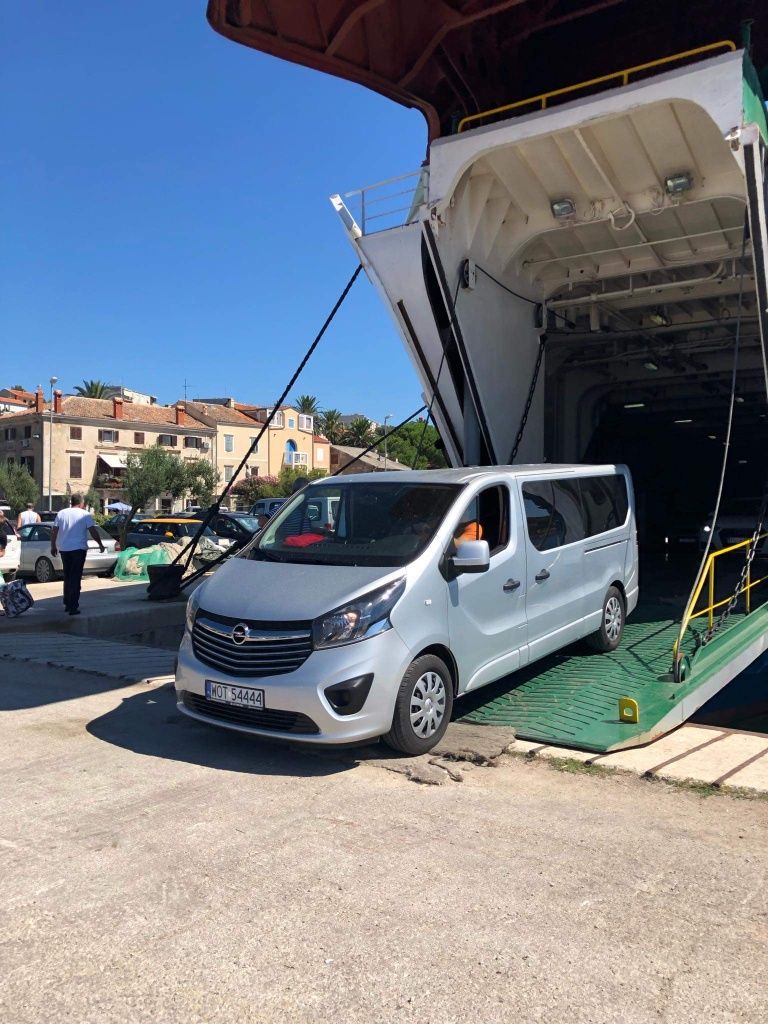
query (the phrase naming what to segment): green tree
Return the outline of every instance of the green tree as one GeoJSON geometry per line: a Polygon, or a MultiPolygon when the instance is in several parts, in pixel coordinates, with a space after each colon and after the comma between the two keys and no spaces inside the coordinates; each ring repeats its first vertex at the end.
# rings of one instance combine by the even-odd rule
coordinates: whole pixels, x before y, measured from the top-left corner
{"type": "Polygon", "coordinates": [[[16,514],[24,508],[28,502],[36,503],[40,493],[37,484],[25,466],[12,463],[0,465],[0,492],[11,509],[12,513],[16,514]]]}
{"type": "Polygon", "coordinates": [[[190,481],[200,479],[198,467],[194,472],[188,471],[183,461],[175,454],[167,451],[158,444],[141,451],[127,453],[123,487],[131,508],[121,532],[121,542],[124,547],[129,523],[137,511],[164,494],[169,494],[174,499],[179,499],[185,495],[190,488],[190,481]]]}
{"type": "Polygon", "coordinates": [[[74,390],[77,395],[84,397],[103,399],[109,397],[109,388],[104,382],[97,380],[84,380],[81,385],[76,386],[74,390]]]}
{"type": "MultiPolygon", "coordinates": [[[[438,430],[430,423],[425,426],[424,420],[408,423],[386,441],[386,450],[388,458],[397,460],[407,466],[419,469],[442,468],[447,465],[444,452],[441,447],[438,430]]],[[[384,442],[378,442],[377,449],[383,456],[385,449],[384,442]]]]}
{"type": "Polygon", "coordinates": [[[346,428],[343,435],[343,442],[352,446],[361,447],[366,447],[372,443],[374,439],[373,427],[371,421],[367,418],[363,416],[358,416],[353,419],[346,428]]]}
{"type": "Polygon", "coordinates": [[[337,409],[326,409],[318,416],[318,427],[322,434],[333,444],[340,444],[344,433],[344,426],[341,420],[342,413],[337,409]]]}
{"type": "Polygon", "coordinates": [[[306,471],[291,467],[283,467],[278,476],[255,476],[238,482],[233,489],[239,503],[249,508],[259,499],[270,497],[289,497],[293,492],[293,488],[297,479],[304,478],[311,480],[317,479],[327,475],[324,470],[317,469],[306,471]]]}
{"type": "Polygon", "coordinates": [[[294,404],[299,413],[308,415],[317,416],[320,410],[318,401],[316,397],[308,394],[302,394],[296,397],[294,404]]]}
{"type": "Polygon", "coordinates": [[[201,458],[185,461],[184,467],[186,480],[185,489],[195,503],[202,506],[209,505],[214,499],[219,475],[209,461],[201,458]]]}

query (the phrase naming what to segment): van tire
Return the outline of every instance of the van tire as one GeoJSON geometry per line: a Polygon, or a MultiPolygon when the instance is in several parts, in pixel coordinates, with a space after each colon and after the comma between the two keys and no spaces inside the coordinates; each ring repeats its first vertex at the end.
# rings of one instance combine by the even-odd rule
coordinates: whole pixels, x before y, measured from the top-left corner
{"type": "Polygon", "coordinates": [[[450,722],[453,702],[453,682],[448,668],[440,658],[427,654],[415,659],[407,669],[400,685],[396,699],[391,729],[383,737],[385,743],[393,749],[404,754],[419,755],[428,752],[441,740],[450,722]],[[427,708],[427,716],[418,716],[422,707],[427,708]],[[439,721],[435,720],[439,713],[439,721]]]}
{"type": "Polygon", "coordinates": [[[616,650],[621,643],[626,617],[626,608],[624,598],[621,592],[617,587],[611,586],[606,593],[602,607],[600,628],[587,638],[587,643],[595,650],[601,653],[608,653],[616,650]]]}

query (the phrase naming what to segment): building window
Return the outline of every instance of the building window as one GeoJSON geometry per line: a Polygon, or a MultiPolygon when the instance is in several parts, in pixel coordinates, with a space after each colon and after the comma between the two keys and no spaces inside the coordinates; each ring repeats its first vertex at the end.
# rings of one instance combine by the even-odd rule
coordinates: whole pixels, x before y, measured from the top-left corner
{"type": "Polygon", "coordinates": [[[70,426],[69,431],[69,436],[70,440],[82,440],[82,427],[76,426],[70,426]]]}
{"type": "Polygon", "coordinates": [[[321,448],[316,448],[316,461],[320,462],[324,461],[324,450],[321,448]]]}
{"type": "Polygon", "coordinates": [[[162,446],[171,447],[176,447],[178,439],[177,435],[163,434],[158,435],[158,444],[162,446]]]}
{"type": "Polygon", "coordinates": [[[145,441],[145,434],[142,432],[134,432],[134,445],[144,445],[145,441]]]}
{"type": "Polygon", "coordinates": [[[232,453],[234,450],[234,435],[228,434],[224,434],[224,448],[225,452],[232,453]]]}
{"type": "Polygon", "coordinates": [[[73,479],[82,479],[82,456],[70,456],[69,476],[73,479]]]}
{"type": "Polygon", "coordinates": [[[117,443],[119,439],[119,431],[111,429],[100,429],[98,432],[98,438],[99,442],[104,444],[111,443],[117,443]]]}
{"type": "Polygon", "coordinates": [[[289,417],[288,422],[288,428],[291,429],[295,429],[295,419],[291,417],[289,417]]]}
{"type": "Polygon", "coordinates": [[[231,481],[232,477],[233,477],[234,467],[230,465],[226,465],[224,468],[224,481],[227,482],[231,481]]]}
{"type": "Polygon", "coordinates": [[[7,441],[16,439],[16,428],[14,427],[12,428],[5,428],[4,434],[6,442],[7,441]]]}
{"type": "Polygon", "coordinates": [[[13,457],[8,456],[6,461],[9,466],[14,464],[16,462],[15,461],[14,457],[13,457]]]}
{"type": "MultiPolygon", "coordinates": [[[[257,436],[251,436],[249,439],[249,445],[253,447],[257,436]]],[[[254,454],[258,454],[259,448],[257,443],[253,449],[254,454]]]]}
{"type": "Polygon", "coordinates": [[[32,435],[32,430],[31,425],[23,427],[23,435],[24,439],[30,439],[32,435]]]}
{"type": "Polygon", "coordinates": [[[29,474],[34,477],[34,456],[22,456],[20,460],[20,465],[28,470],[29,474]]]}
{"type": "Polygon", "coordinates": [[[200,449],[202,446],[202,439],[198,437],[184,437],[184,448],[200,449]]]}
{"type": "MultiPolygon", "coordinates": [[[[279,410],[275,412],[274,418],[270,424],[271,428],[283,428],[284,424],[284,416],[282,411],[279,410]]],[[[264,409],[264,420],[266,421],[269,417],[272,411],[271,409],[264,409]]]]}
{"type": "Polygon", "coordinates": [[[314,427],[313,416],[310,415],[300,414],[298,418],[299,428],[301,431],[313,432],[314,427]]]}

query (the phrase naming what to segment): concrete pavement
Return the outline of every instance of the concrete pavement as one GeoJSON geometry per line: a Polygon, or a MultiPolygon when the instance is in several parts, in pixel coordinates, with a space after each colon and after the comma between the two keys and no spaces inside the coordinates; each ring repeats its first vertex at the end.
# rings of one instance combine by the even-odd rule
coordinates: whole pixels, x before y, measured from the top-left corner
{"type": "Polygon", "coordinates": [[[768,803],[717,796],[706,799],[623,775],[610,780],[554,772],[541,762],[495,757],[441,786],[422,786],[380,767],[381,748],[359,755],[295,751],[212,729],[178,715],[168,686],[120,685],[113,679],[4,660],[0,664],[0,768],[3,780],[3,812],[0,818],[0,1019],[18,1024],[293,1022],[544,1022],[548,1024],[761,1021],[768,1018],[764,966],[768,958],[768,916],[765,905],[768,803]]]}

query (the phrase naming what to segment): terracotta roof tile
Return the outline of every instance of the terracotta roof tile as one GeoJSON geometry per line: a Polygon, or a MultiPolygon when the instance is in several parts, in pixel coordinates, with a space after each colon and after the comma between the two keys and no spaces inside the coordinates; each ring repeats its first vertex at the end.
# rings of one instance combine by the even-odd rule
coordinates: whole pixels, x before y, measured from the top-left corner
{"type": "MultiPolygon", "coordinates": [[[[70,396],[63,399],[62,410],[64,415],[84,419],[113,419],[113,400],[98,399],[75,396],[70,396]]],[[[124,402],[122,421],[176,425],[176,412],[174,407],[124,402]]],[[[187,410],[188,423],[182,425],[206,429],[211,429],[187,410]]],[[[46,404],[46,410],[50,407],[46,404]]]]}
{"type": "Polygon", "coordinates": [[[253,418],[238,410],[223,405],[203,403],[188,401],[186,405],[188,412],[201,414],[215,420],[219,423],[253,427],[253,418]]]}

